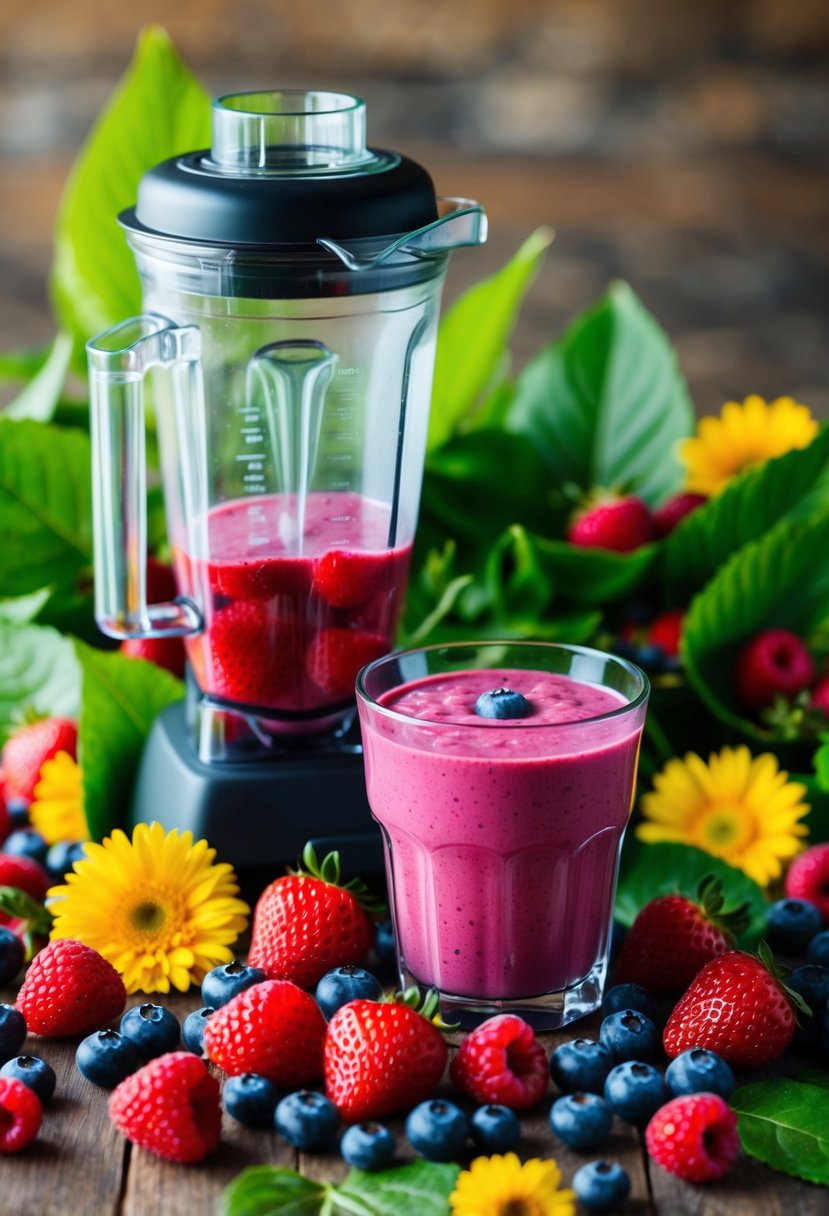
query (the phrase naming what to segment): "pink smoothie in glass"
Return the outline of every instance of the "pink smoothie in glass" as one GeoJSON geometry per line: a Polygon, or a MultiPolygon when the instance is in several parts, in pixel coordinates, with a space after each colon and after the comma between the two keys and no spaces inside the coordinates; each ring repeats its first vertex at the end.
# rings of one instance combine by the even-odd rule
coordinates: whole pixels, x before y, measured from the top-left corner
{"type": "Polygon", "coordinates": [[[628,704],[618,693],[562,675],[536,671],[489,669],[430,676],[401,686],[377,699],[382,710],[361,716],[369,801],[386,834],[393,861],[396,928],[406,968],[418,982],[453,995],[489,999],[529,998],[568,988],[584,978],[605,957],[618,855],[629,815],[642,719],[612,712],[628,704]],[[476,716],[475,705],[480,693],[502,687],[520,691],[531,706],[527,717],[497,720],[476,716]]]}
{"type": "Polygon", "coordinates": [[[262,710],[319,713],[353,698],[354,678],[361,665],[390,650],[407,577],[411,546],[388,548],[390,508],[351,492],[318,492],[307,494],[301,540],[295,495],[269,495],[231,501],[212,510],[206,520],[206,557],[193,557],[179,547],[173,555],[181,591],[205,606],[205,630],[187,642],[188,656],[201,691],[262,710]]]}

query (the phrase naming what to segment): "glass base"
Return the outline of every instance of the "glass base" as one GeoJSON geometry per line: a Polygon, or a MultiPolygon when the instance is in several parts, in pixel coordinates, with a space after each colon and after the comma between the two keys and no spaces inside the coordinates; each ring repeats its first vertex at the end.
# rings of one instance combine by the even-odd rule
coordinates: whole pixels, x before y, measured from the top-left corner
{"type": "MultiPolygon", "coordinates": [[[[507,1013],[516,1014],[538,1031],[555,1030],[592,1013],[601,1006],[608,963],[603,960],[596,963],[587,976],[567,988],[530,997],[498,999],[458,995],[438,990],[440,1014],[444,1021],[465,1030],[473,1028],[492,1016],[507,1013]]],[[[429,990],[403,966],[400,975],[403,988],[416,986],[424,996],[429,990]]]]}

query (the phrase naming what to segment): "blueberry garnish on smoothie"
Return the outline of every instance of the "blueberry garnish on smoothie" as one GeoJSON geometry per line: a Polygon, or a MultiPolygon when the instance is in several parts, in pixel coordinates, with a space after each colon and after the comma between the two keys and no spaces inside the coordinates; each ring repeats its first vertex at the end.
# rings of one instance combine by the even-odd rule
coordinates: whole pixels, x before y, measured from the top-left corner
{"type": "Polygon", "coordinates": [[[475,707],[475,714],[483,718],[492,719],[512,719],[526,717],[531,711],[531,705],[521,693],[510,689],[501,687],[482,693],[477,700],[475,707]]]}

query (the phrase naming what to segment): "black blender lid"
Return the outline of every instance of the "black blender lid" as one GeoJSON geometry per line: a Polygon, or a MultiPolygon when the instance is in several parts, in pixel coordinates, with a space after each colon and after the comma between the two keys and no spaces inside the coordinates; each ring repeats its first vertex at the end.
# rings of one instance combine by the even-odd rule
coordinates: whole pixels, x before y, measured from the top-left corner
{"type": "Polygon", "coordinates": [[[339,93],[287,90],[226,95],[213,102],[212,148],[172,158],[149,171],[140,181],[137,205],[118,217],[127,229],[163,237],[228,246],[314,245],[320,237],[336,240],[382,238],[423,228],[439,218],[434,186],[426,169],[397,153],[368,148],[365,141],[365,104],[358,98],[339,93]]]}

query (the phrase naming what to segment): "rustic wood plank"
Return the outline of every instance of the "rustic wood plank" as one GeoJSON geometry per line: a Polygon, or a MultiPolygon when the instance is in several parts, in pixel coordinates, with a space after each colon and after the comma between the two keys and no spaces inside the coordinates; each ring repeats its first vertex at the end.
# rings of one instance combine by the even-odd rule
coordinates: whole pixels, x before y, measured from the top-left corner
{"type": "Polygon", "coordinates": [[[659,1216],[825,1216],[829,1210],[829,1191],[825,1188],[787,1177],[743,1155],[734,1165],[728,1175],[720,1182],[693,1186],[673,1177],[653,1163],[648,1163],[652,1192],[659,1216]]]}

